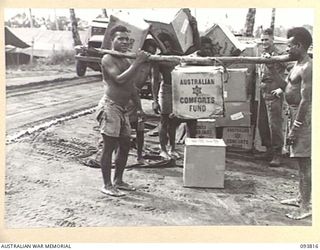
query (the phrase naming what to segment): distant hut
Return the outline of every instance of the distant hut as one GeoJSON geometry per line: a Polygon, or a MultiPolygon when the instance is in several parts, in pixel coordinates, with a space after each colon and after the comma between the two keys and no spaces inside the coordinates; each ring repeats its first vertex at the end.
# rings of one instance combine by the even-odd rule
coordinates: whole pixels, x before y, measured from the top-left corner
{"type": "Polygon", "coordinates": [[[25,64],[29,62],[30,60],[30,55],[29,55],[20,51],[23,49],[31,47],[31,46],[22,40],[17,36],[7,27],[5,27],[5,47],[6,65],[16,65],[25,64]]]}

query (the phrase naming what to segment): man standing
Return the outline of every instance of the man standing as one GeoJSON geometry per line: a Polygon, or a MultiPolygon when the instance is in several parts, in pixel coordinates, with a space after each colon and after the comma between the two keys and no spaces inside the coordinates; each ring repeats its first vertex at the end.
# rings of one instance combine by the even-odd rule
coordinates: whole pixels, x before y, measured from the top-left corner
{"type": "MultiPolygon", "coordinates": [[[[262,142],[262,145],[267,147],[266,157],[272,159],[269,166],[276,167],[280,166],[283,143],[284,142],[282,128],[282,123],[283,121],[282,116],[283,94],[285,87],[283,82],[275,79],[267,64],[262,64],[260,70],[261,82],[260,86],[261,92],[259,119],[259,129],[262,142]]],[[[262,32],[261,39],[263,48],[262,57],[268,57],[278,55],[280,54],[273,44],[273,33],[271,29],[267,29],[262,32]]],[[[284,78],[284,74],[286,66],[284,63],[275,63],[271,66],[284,78]]]]}
{"type": "MultiPolygon", "coordinates": [[[[292,124],[287,140],[287,144],[290,145],[290,156],[298,162],[299,170],[299,197],[294,199],[284,200],[280,203],[287,205],[299,206],[299,210],[296,212],[290,213],[285,216],[296,220],[305,218],[311,215],[312,210],[310,205],[311,197],[311,119],[312,97],[312,60],[307,52],[312,42],[312,37],[308,30],[302,27],[297,27],[289,30],[287,34],[288,42],[287,50],[291,58],[297,61],[287,78],[287,84],[285,92],[285,97],[289,107],[292,124]]],[[[270,71],[274,74],[276,79],[284,82],[281,77],[273,67],[270,71]]]]}
{"type": "MultiPolygon", "coordinates": [[[[134,84],[134,79],[139,70],[141,65],[147,60],[148,56],[147,52],[139,51],[136,58],[131,65],[126,58],[122,58],[110,55],[104,55],[102,59],[102,69],[104,88],[104,95],[99,103],[97,119],[99,123],[104,145],[101,160],[101,167],[104,184],[101,190],[105,194],[118,197],[125,195],[119,189],[131,191],[136,189],[123,181],[123,174],[127,161],[130,145],[130,137],[131,131],[128,114],[126,109],[129,99],[132,99],[138,108],[138,116],[144,116],[141,106],[141,102],[134,84]],[[115,173],[113,184],[111,180],[112,154],[118,146],[115,162],[115,173]]],[[[112,50],[118,51],[124,53],[128,51],[129,43],[128,30],[123,26],[119,25],[112,28],[110,35],[112,42],[112,50]]]]}
{"type": "MultiPolygon", "coordinates": [[[[138,116],[139,110],[135,103],[131,99],[127,108],[129,113],[129,119],[131,128],[134,128],[136,132],[137,157],[138,164],[144,164],[143,154],[144,136],[144,120],[138,116]]],[[[146,83],[148,77],[153,77],[152,70],[153,64],[149,62],[145,62],[144,64],[140,66],[139,74],[136,74],[134,81],[135,86],[138,92],[140,92],[142,88],[146,83]]],[[[147,39],[144,43],[142,49],[143,50],[151,54],[155,54],[157,49],[157,43],[152,39],[147,39]]]]}
{"type": "MultiPolygon", "coordinates": [[[[160,156],[166,160],[179,157],[179,156],[175,149],[175,136],[176,124],[175,119],[170,116],[172,113],[172,82],[171,73],[177,63],[159,63],[157,69],[160,73],[154,73],[157,75],[161,74],[162,80],[161,85],[159,80],[155,79],[152,83],[152,87],[153,101],[152,106],[155,113],[160,114],[159,134],[160,150],[160,156]],[[170,148],[168,152],[166,147],[169,139],[170,148]]],[[[174,54],[173,41],[169,35],[165,34],[160,34],[163,35],[159,37],[165,48],[164,54],[169,55],[174,54]]]]}

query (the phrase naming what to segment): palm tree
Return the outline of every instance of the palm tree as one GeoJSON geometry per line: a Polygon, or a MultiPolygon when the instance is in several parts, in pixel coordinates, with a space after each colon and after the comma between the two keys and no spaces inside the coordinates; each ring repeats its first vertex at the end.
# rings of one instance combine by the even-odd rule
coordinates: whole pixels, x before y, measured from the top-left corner
{"type": "Polygon", "coordinates": [[[248,37],[252,37],[253,36],[253,32],[255,20],[256,8],[249,8],[248,11],[246,18],[245,29],[245,33],[244,35],[248,37]]]}
{"type": "Polygon", "coordinates": [[[271,23],[270,27],[272,30],[274,34],[275,22],[275,18],[276,10],[277,9],[273,8],[272,9],[271,23]]]}
{"type": "Polygon", "coordinates": [[[70,17],[72,28],[71,26],[72,35],[74,42],[74,46],[79,45],[83,44],[82,43],[79,35],[78,28],[78,24],[75,13],[74,9],[69,9],[70,11],[70,17]]]}
{"type": "Polygon", "coordinates": [[[105,8],[103,8],[102,11],[102,16],[106,18],[108,18],[107,12],[105,8]]]}

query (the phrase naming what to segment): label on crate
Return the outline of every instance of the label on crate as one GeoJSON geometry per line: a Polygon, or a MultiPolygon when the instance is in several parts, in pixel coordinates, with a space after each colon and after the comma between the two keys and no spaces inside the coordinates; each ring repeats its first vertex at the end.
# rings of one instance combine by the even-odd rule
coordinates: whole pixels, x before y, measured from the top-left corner
{"type": "Polygon", "coordinates": [[[227,146],[244,149],[251,149],[252,147],[253,137],[252,128],[250,127],[224,127],[223,130],[223,138],[227,146]]]}
{"type": "Polygon", "coordinates": [[[185,66],[176,68],[172,71],[173,113],[178,117],[188,119],[211,118],[223,115],[223,98],[222,69],[221,67],[207,66],[185,66]]]}

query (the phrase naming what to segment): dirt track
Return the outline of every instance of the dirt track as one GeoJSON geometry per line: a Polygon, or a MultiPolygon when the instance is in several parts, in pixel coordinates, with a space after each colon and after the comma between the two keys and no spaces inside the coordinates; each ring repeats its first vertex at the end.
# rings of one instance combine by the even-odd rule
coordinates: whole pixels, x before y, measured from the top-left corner
{"type": "MultiPolygon", "coordinates": [[[[55,125],[24,137],[16,142],[8,143],[6,147],[6,168],[5,207],[6,213],[5,220],[7,228],[52,227],[117,226],[186,225],[312,225],[312,218],[301,221],[294,221],[284,216],[291,209],[297,209],[278,204],[281,199],[296,196],[298,184],[297,169],[289,159],[285,159],[285,163],[282,167],[271,169],[265,161],[256,160],[252,154],[228,152],[227,157],[224,189],[208,189],[186,188],[182,187],[182,161],[160,167],[140,168],[136,167],[128,168],[125,172],[125,180],[137,187],[137,191],[128,193],[124,198],[116,198],[108,197],[99,192],[102,183],[101,170],[88,167],[81,163],[96,151],[100,137],[95,128],[96,124],[93,113],[59,122],[55,125]]],[[[8,105],[7,110],[11,114],[23,107],[26,99],[24,95],[15,96],[14,106],[8,105]]],[[[154,152],[158,150],[158,137],[146,137],[146,147],[154,152]]],[[[151,113],[149,101],[144,99],[143,103],[148,113],[151,113]]],[[[129,165],[134,163],[135,150],[131,150],[129,165]]],[[[14,122],[7,120],[7,128],[14,128],[14,122]]],[[[183,146],[179,145],[179,151],[183,155],[183,146]]],[[[43,116],[36,112],[29,115],[43,116]]],[[[84,88],[80,85],[73,88],[84,88]]],[[[98,100],[92,100],[93,105],[98,100]]],[[[50,97],[46,96],[45,101],[50,97]]]]}

